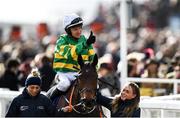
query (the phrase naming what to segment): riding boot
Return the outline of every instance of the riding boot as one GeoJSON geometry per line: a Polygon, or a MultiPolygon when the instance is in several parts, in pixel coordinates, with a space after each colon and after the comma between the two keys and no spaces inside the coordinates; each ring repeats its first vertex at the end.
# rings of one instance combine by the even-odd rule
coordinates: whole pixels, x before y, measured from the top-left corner
{"type": "Polygon", "coordinates": [[[51,93],[50,98],[52,101],[57,97],[62,95],[63,93],[64,95],[64,92],[59,90],[57,88],[51,93]]]}

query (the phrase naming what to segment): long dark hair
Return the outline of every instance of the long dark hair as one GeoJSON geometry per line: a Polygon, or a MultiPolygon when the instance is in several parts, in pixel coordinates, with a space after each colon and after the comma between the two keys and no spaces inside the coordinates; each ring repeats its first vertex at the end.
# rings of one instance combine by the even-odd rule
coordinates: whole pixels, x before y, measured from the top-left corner
{"type": "MultiPolygon", "coordinates": [[[[132,88],[133,92],[133,94],[137,95],[134,97],[136,98],[131,99],[133,102],[123,110],[123,114],[126,114],[128,116],[132,116],[133,111],[138,108],[140,100],[140,91],[138,85],[132,82],[127,85],[130,86],[132,88]]],[[[120,94],[116,96],[115,97],[115,98],[112,102],[112,112],[115,113],[118,109],[120,101],[121,103],[120,94]]]]}

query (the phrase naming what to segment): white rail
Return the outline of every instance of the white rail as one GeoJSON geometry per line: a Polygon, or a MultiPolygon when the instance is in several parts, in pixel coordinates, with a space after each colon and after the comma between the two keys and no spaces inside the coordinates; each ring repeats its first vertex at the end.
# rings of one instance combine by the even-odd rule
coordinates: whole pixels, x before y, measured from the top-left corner
{"type": "Polygon", "coordinates": [[[178,84],[180,84],[180,80],[178,79],[167,79],[153,78],[127,78],[127,81],[137,82],[144,83],[166,83],[173,84],[173,94],[177,94],[178,92],[178,84]]]}
{"type": "MultiPolygon", "coordinates": [[[[140,107],[142,108],[142,117],[153,117],[156,115],[152,115],[155,114],[159,117],[163,118],[165,116],[171,115],[175,117],[180,117],[180,112],[177,110],[180,110],[180,101],[176,101],[179,100],[180,100],[180,95],[174,95],[170,96],[154,97],[141,97],[140,107]],[[167,114],[168,112],[169,114],[167,114]]],[[[21,93],[21,92],[12,91],[0,89],[0,117],[4,117],[5,113],[6,113],[10,103],[14,97],[15,97],[21,93]]],[[[150,78],[127,78],[127,81],[129,81],[143,83],[167,83],[174,84],[174,89],[173,87],[174,94],[177,94],[177,89],[178,85],[180,82],[180,80],[176,79],[168,79],[150,78]]]]}
{"type": "Polygon", "coordinates": [[[141,111],[141,117],[144,118],[144,117],[147,118],[155,117],[162,118],[176,118],[180,117],[180,101],[177,99],[180,99],[180,95],[173,95],[169,96],[155,97],[150,98],[152,97],[141,99],[140,105],[141,111]],[[174,100],[175,99],[177,100],[174,100]]]}
{"type": "Polygon", "coordinates": [[[159,96],[153,97],[150,99],[159,100],[180,100],[180,94],[176,94],[178,95],[172,95],[168,96],[170,95],[166,96],[159,96]]]}
{"type": "MultiPolygon", "coordinates": [[[[146,117],[158,117],[162,118],[167,117],[180,117],[180,101],[177,100],[180,99],[180,95],[173,95],[171,96],[153,97],[141,97],[140,105],[141,109],[141,116],[142,118],[146,117]]],[[[0,117],[4,117],[6,113],[10,103],[14,97],[18,96],[21,92],[10,91],[4,90],[0,90],[0,117]]]]}
{"type": "Polygon", "coordinates": [[[20,92],[15,91],[11,91],[3,89],[0,89],[0,117],[4,117],[6,113],[10,103],[14,97],[18,96],[20,93],[20,92]]]}

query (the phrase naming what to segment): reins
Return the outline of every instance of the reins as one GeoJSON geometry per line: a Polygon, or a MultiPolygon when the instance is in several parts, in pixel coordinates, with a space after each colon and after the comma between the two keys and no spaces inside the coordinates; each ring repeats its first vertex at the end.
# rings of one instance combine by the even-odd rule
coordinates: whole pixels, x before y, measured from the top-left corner
{"type": "Polygon", "coordinates": [[[69,107],[68,112],[72,112],[73,107],[72,104],[72,99],[74,91],[75,86],[73,86],[69,99],[69,107]]]}
{"type": "Polygon", "coordinates": [[[77,106],[81,105],[81,103],[75,104],[77,105],[72,105],[72,100],[75,87],[76,86],[73,86],[69,99],[69,100],[64,96],[65,101],[68,103],[69,109],[68,107],[68,112],[72,112],[73,109],[76,113],[81,114],[88,114],[94,111],[96,107],[95,105],[89,112],[85,113],[83,113],[79,111],[76,109],[75,110],[75,106],[77,106]]]}

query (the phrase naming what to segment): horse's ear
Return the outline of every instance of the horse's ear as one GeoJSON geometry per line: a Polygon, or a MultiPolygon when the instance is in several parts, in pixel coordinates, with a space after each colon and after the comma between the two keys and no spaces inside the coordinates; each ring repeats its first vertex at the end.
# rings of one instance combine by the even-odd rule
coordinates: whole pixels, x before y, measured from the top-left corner
{"type": "Polygon", "coordinates": [[[82,69],[83,65],[84,67],[84,63],[81,55],[78,55],[78,63],[82,69]]]}
{"type": "Polygon", "coordinates": [[[92,66],[96,67],[94,66],[96,66],[98,62],[98,58],[97,54],[95,54],[93,59],[92,66]]]}

